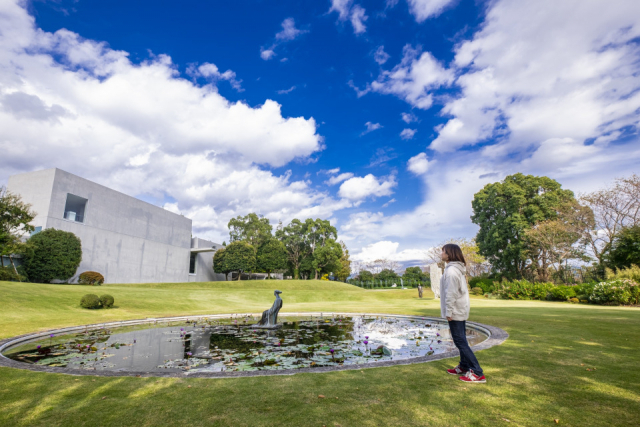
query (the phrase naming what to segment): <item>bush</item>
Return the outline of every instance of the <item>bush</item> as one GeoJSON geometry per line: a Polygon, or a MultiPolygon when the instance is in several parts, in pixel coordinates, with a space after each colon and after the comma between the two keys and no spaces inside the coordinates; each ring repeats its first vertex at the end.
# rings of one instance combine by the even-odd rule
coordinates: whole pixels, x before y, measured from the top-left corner
{"type": "Polygon", "coordinates": [[[97,309],[101,307],[101,303],[100,299],[97,295],[93,294],[87,294],[82,297],[80,304],[83,308],[92,309],[97,309]]]}
{"type": "Polygon", "coordinates": [[[536,300],[544,300],[549,292],[555,285],[551,283],[533,283],[526,280],[518,280],[520,281],[506,282],[502,282],[496,287],[495,292],[500,298],[505,299],[536,300]]]}
{"type": "Polygon", "coordinates": [[[592,293],[594,288],[597,283],[598,282],[586,282],[584,283],[573,286],[574,290],[575,288],[576,295],[584,295],[587,300],[589,295],[592,293]]]}
{"type": "Polygon", "coordinates": [[[104,283],[104,279],[103,275],[97,272],[87,271],[80,274],[78,282],[79,284],[94,285],[101,285],[104,283]]]}
{"type": "Polygon", "coordinates": [[[606,305],[619,305],[638,304],[640,299],[640,285],[632,280],[626,279],[614,279],[609,281],[598,283],[594,288],[592,292],[589,296],[589,302],[606,305]]]}
{"type": "Polygon", "coordinates": [[[569,301],[571,303],[578,303],[580,302],[578,298],[572,297],[574,298],[570,298],[569,301]]]}
{"type": "Polygon", "coordinates": [[[28,241],[31,247],[25,254],[24,259],[24,267],[28,277],[32,282],[48,283],[54,280],[67,280],[73,277],[81,261],[82,257],[81,240],[72,233],[54,229],[44,229],[46,230],[33,235],[28,241]]]}
{"type": "Polygon", "coordinates": [[[606,268],[606,280],[615,279],[628,279],[632,280],[637,283],[640,283],[640,267],[636,265],[632,265],[627,268],[618,269],[614,272],[613,270],[606,268]]]}
{"type": "Polygon", "coordinates": [[[474,295],[476,295],[480,296],[484,294],[484,291],[479,287],[475,287],[471,289],[471,290],[474,295]]]}
{"type": "Polygon", "coordinates": [[[557,301],[567,301],[577,296],[576,289],[575,291],[576,286],[568,286],[560,285],[553,288],[549,290],[547,297],[548,300],[557,301]]]}
{"type": "Polygon", "coordinates": [[[0,267],[0,281],[24,281],[25,279],[24,277],[17,275],[12,267],[0,267]]]}
{"type": "Polygon", "coordinates": [[[106,308],[110,308],[113,307],[114,303],[114,297],[110,295],[103,295],[99,297],[102,307],[106,308]]]}
{"type": "Polygon", "coordinates": [[[483,291],[483,293],[489,293],[493,292],[495,288],[495,284],[493,279],[486,278],[482,277],[473,277],[469,279],[468,283],[471,288],[480,287],[483,291]]]}

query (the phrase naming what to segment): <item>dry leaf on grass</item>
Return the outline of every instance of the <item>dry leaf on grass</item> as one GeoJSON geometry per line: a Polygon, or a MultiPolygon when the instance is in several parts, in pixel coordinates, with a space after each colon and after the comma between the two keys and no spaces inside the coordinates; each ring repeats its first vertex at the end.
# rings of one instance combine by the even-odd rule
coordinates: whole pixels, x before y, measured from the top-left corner
{"type": "Polygon", "coordinates": [[[318,395],[318,398],[325,398],[325,396],[323,395],[318,395]]]}

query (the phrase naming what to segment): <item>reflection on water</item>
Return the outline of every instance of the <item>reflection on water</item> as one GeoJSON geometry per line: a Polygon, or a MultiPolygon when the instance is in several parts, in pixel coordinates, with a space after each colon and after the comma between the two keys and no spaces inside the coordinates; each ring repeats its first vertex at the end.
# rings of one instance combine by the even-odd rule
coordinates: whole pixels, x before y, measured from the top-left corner
{"type": "MultiPolygon", "coordinates": [[[[77,334],[56,336],[23,344],[6,352],[6,356],[26,363],[93,370],[163,372],[172,371],[244,371],[270,369],[285,369],[367,363],[372,361],[404,359],[446,352],[455,349],[447,324],[433,323],[425,319],[408,319],[388,317],[337,317],[281,318],[282,328],[274,330],[257,329],[250,326],[257,319],[237,317],[222,321],[218,319],[200,322],[151,324],[142,326],[92,330],[77,334]]],[[[475,330],[466,329],[470,346],[486,340],[487,336],[475,330]]]]}

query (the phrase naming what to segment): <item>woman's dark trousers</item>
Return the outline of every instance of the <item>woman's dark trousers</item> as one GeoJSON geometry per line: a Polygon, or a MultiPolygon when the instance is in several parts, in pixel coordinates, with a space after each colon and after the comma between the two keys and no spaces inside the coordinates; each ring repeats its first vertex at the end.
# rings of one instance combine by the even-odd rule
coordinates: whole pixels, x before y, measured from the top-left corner
{"type": "Polygon", "coordinates": [[[482,376],[483,372],[477,360],[466,339],[466,321],[454,321],[448,321],[453,341],[460,353],[460,367],[463,371],[467,371],[470,369],[478,376],[482,376]]]}

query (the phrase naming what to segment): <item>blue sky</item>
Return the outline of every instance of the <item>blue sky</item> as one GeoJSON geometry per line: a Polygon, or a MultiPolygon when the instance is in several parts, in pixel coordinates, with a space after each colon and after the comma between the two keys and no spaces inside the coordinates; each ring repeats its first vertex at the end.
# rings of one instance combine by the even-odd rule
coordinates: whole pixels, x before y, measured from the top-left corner
{"type": "Polygon", "coordinates": [[[5,1],[0,10],[0,128],[0,183],[12,174],[56,166],[193,218],[196,234],[219,241],[225,239],[228,218],[254,211],[276,221],[310,217],[331,218],[356,259],[391,258],[408,265],[419,265],[426,249],[452,237],[473,237],[476,230],[469,220],[471,198],[482,186],[515,172],[549,175],[576,192],[595,190],[615,177],[637,172],[640,157],[637,130],[640,113],[640,4],[629,1],[609,5],[571,1],[521,2],[448,0],[174,2],[61,0],[57,1],[5,1]]]}

